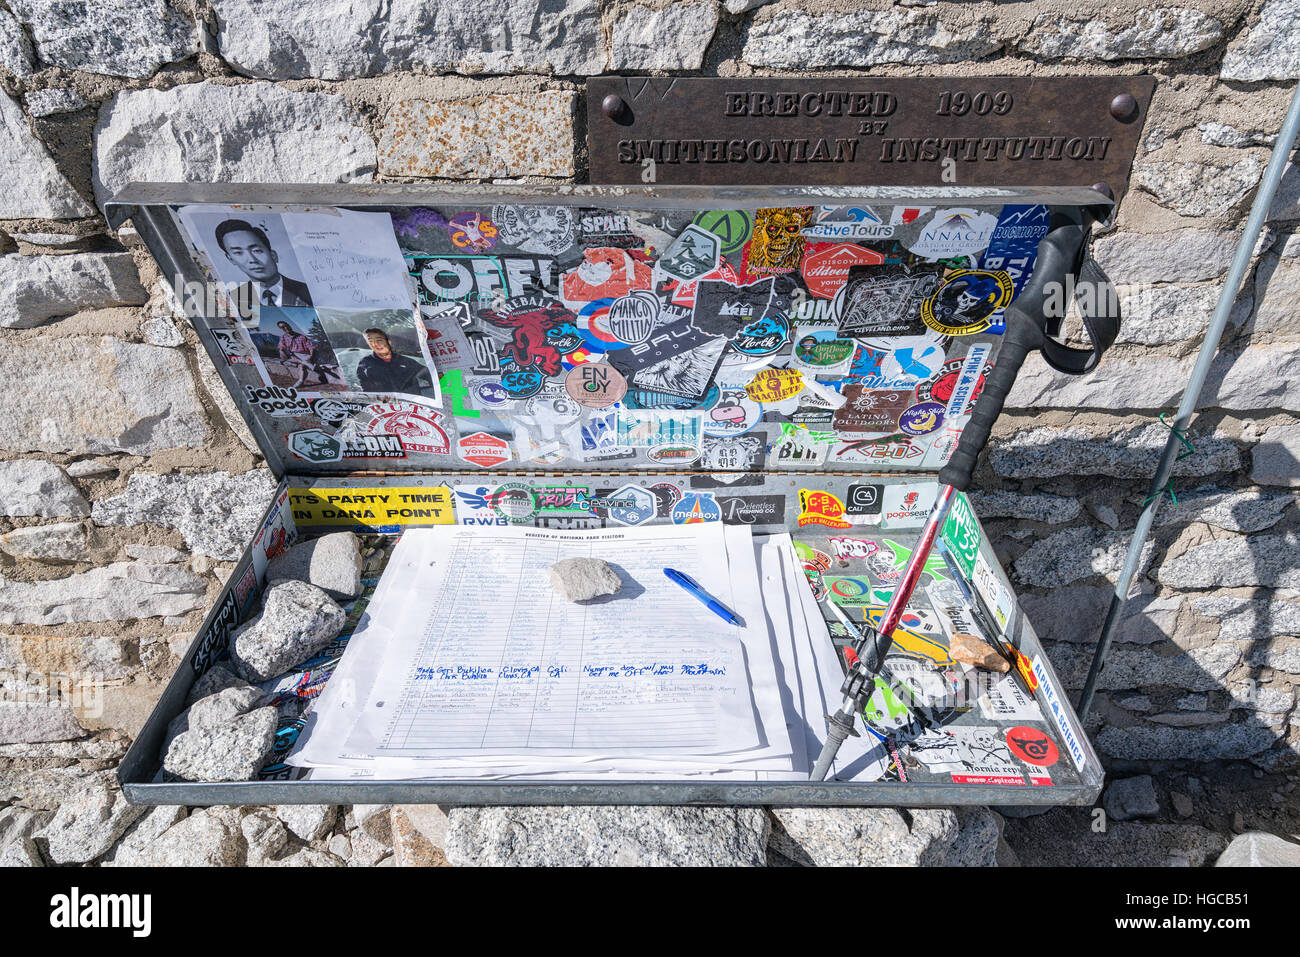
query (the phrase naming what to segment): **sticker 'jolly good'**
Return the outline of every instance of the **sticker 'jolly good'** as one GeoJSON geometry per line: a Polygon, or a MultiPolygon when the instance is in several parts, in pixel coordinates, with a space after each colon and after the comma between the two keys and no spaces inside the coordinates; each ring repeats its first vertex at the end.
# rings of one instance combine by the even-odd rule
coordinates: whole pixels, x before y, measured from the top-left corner
{"type": "Polygon", "coordinates": [[[764,369],[759,371],[746,386],[746,394],[751,400],[770,404],[781,402],[798,394],[803,388],[803,375],[799,370],[787,369],[764,369]]]}

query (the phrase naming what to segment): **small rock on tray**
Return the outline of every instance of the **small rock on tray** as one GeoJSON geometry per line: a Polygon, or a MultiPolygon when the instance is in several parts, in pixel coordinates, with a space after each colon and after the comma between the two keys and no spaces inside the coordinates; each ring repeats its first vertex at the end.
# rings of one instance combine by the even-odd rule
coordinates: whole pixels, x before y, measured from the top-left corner
{"type": "Polygon", "coordinates": [[[279,580],[294,580],[305,581],[323,590],[333,598],[355,598],[361,593],[362,557],[359,538],[353,532],[337,532],[299,543],[270,561],[267,571],[267,582],[272,585],[279,580]]]}
{"type": "Polygon", "coordinates": [[[210,782],[249,780],[263,765],[274,749],[278,715],[275,707],[253,707],[262,695],[257,689],[246,686],[242,688],[230,688],[196,702],[168,731],[184,727],[165,748],[164,768],[184,780],[210,782]]]}
{"type": "Polygon", "coordinates": [[[302,581],[283,581],[272,586],[268,591],[262,614],[232,633],[230,643],[233,671],[247,682],[260,682],[275,677],[309,658],[339,634],[346,620],[346,613],[321,589],[302,581]]]}
{"type": "Polygon", "coordinates": [[[956,633],[951,636],[949,643],[949,654],[954,660],[983,669],[1004,673],[1010,671],[1010,665],[995,648],[976,636],[963,633],[956,633]]]}
{"type": "Polygon", "coordinates": [[[622,586],[621,580],[611,565],[602,560],[590,558],[569,558],[556,562],[549,567],[548,572],[552,586],[558,595],[570,602],[584,601],[619,592],[622,586]]]}

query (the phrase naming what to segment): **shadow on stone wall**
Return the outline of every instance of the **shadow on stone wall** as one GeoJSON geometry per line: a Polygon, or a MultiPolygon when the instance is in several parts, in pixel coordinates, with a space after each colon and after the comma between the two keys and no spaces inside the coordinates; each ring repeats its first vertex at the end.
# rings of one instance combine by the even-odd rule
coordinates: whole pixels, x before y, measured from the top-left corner
{"type": "MultiPolygon", "coordinates": [[[[1162,559],[1153,574],[1167,594],[1161,595],[1149,580],[1138,583],[1139,593],[1128,600],[1098,687],[1098,698],[1087,728],[1104,760],[1124,768],[1131,762],[1196,762],[1246,760],[1269,772],[1299,764],[1296,746],[1288,742],[1295,703],[1292,682],[1300,667],[1300,632],[1300,602],[1275,597],[1278,587],[1300,585],[1300,548],[1292,531],[1273,531],[1265,535],[1228,535],[1203,523],[1205,541],[1170,559],[1162,559]],[[1180,584],[1170,587],[1165,571],[1172,568],[1180,584]]],[[[1021,597],[1028,615],[1072,697],[1082,688],[1114,587],[1084,584],[1021,597]]],[[[1250,527],[1256,516],[1254,504],[1247,501],[1227,509],[1240,525],[1250,527]]],[[[1292,526],[1296,519],[1293,501],[1283,522],[1292,526]]]]}

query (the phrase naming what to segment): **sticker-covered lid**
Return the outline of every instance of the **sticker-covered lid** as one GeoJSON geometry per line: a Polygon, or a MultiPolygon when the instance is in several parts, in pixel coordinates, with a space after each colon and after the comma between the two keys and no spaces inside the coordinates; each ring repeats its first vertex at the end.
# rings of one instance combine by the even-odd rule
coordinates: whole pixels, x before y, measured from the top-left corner
{"type": "Polygon", "coordinates": [[[159,263],[276,474],[325,475],[362,471],[937,470],[950,455],[996,357],[1006,308],[1027,282],[1053,205],[1105,205],[1099,193],[1084,189],[971,189],[476,187],[197,185],[150,184],[130,186],[107,207],[114,226],[130,218],[159,263]]]}

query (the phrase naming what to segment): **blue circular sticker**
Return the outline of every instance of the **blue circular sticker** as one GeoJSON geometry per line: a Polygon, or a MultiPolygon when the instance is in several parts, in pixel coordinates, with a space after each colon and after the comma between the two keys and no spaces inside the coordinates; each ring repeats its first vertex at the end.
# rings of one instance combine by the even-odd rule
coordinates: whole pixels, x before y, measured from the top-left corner
{"type": "Polygon", "coordinates": [[[721,521],[722,516],[721,509],[711,493],[688,492],[673,508],[670,516],[673,524],[679,525],[721,521]]]}
{"type": "Polygon", "coordinates": [[[780,350],[788,340],[790,333],[790,324],[784,316],[774,313],[750,323],[741,329],[732,340],[732,348],[745,355],[760,356],[772,354],[780,350]]]}
{"type": "Polygon", "coordinates": [[[546,377],[534,363],[521,367],[513,361],[508,361],[501,364],[501,387],[509,397],[517,399],[530,397],[539,392],[545,383],[546,377]]]}
{"type": "Polygon", "coordinates": [[[499,382],[484,382],[476,386],[475,391],[476,398],[486,405],[491,406],[501,405],[509,401],[511,397],[499,382]]]}

